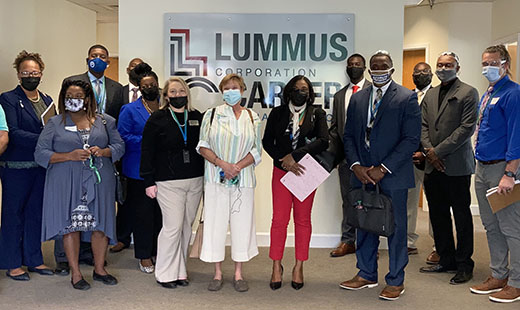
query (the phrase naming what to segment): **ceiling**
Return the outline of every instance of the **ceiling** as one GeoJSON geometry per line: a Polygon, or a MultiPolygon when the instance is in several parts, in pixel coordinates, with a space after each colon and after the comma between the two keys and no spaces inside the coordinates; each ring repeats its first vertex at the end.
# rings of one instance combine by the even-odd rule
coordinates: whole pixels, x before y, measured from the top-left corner
{"type": "MultiPolygon", "coordinates": [[[[78,5],[94,11],[97,13],[97,21],[102,22],[109,23],[118,21],[118,6],[119,0],[67,0],[78,5]]],[[[405,6],[416,6],[419,2],[421,6],[425,6],[430,5],[430,1],[436,4],[448,2],[492,2],[495,0],[422,0],[404,0],[405,6]]]]}

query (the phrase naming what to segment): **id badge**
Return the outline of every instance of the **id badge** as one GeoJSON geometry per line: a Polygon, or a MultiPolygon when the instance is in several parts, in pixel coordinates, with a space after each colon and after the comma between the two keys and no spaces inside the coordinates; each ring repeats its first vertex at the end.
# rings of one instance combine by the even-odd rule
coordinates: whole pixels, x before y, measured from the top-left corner
{"type": "Polygon", "coordinates": [[[189,150],[185,149],[183,151],[183,162],[186,164],[190,163],[190,154],[189,150]]]}

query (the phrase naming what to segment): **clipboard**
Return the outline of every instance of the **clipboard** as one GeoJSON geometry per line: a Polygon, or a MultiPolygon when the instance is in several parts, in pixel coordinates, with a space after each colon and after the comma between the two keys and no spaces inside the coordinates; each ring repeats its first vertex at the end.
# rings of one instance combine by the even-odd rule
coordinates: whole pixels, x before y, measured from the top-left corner
{"type": "Polygon", "coordinates": [[[45,125],[49,120],[51,118],[56,115],[56,108],[54,102],[51,102],[47,108],[42,114],[41,117],[42,125],[46,126],[45,125]]]}
{"type": "Polygon", "coordinates": [[[280,181],[296,198],[302,202],[327,179],[330,173],[325,170],[310,154],[306,154],[298,163],[304,166],[305,170],[302,175],[298,176],[291,172],[286,173],[280,180],[280,181]]]}
{"type": "Polygon", "coordinates": [[[499,195],[497,191],[499,187],[495,187],[488,190],[486,196],[491,207],[493,214],[517,202],[520,202],[520,180],[516,180],[512,191],[504,195],[499,195]]]}

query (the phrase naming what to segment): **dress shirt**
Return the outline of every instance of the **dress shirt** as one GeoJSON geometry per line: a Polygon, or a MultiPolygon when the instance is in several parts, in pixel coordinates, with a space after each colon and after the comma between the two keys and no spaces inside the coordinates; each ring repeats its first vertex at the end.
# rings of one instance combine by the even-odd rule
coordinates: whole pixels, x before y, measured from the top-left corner
{"type": "Polygon", "coordinates": [[[366,80],[364,77],[361,81],[356,84],[350,83],[350,84],[345,94],[345,111],[347,111],[349,102],[351,97],[353,93],[353,88],[354,86],[358,86],[359,87],[357,91],[360,91],[363,87],[364,84],[366,80]]]}
{"type": "Polygon", "coordinates": [[[99,78],[100,84],[101,94],[97,94],[96,91],[96,82],[98,78],[93,75],[90,71],[87,71],[88,76],[96,98],[96,100],[100,99],[101,102],[97,102],[98,112],[102,114],[105,113],[106,107],[106,88],[105,78],[104,74],[100,79],[99,78]]]}
{"type": "MultiPolygon", "coordinates": [[[[510,161],[520,158],[520,85],[510,80],[507,75],[494,85],[494,89],[489,99],[488,104],[484,111],[477,136],[476,149],[475,155],[477,160],[482,161],[503,160],[510,161]]],[[[482,103],[482,99],[479,105],[479,110],[482,103]]]]}
{"type": "Polygon", "coordinates": [[[413,90],[417,93],[418,97],[418,101],[419,105],[421,104],[427,91],[432,87],[430,83],[429,85],[424,88],[420,90],[416,88],[413,90]],[[422,96],[419,96],[419,92],[422,92],[422,96]]]}
{"type": "Polygon", "coordinates": [[[0,106],[0,131],[8,131],[8,128],[4,111],[1,105],[0,106]]]}
{"type": "Polygon", "coordinates": [[[130,81],[129,84],[129,93],[128,95],[129,101],[128,101],[129,103],[132,102],[134,92],[133,91],[134,88],[137,88],[137,98],[141,97],[141,93],[138,86],[133,85],[130,81]]]}

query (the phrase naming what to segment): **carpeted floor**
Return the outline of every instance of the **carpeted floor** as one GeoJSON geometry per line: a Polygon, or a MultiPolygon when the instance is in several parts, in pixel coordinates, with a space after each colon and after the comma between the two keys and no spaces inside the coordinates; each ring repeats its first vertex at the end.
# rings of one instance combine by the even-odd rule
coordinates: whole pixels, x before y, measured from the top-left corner
{"type": "MultiPolygon", "coordinates": [[[[290,284],[294,253],[294,249],[288,248],[284,259],[285,271],[283,287],[276,291],[271,291],[268,285],[270,277],[271,267],[267,248],[261,248],[258,256],[244,266],[244,274],[250,285],[250,292],[236,293],[231,285],[233,265],[228,256],[224,264],[225,282],[223,289],[218,292],[210,292],[206,289],[208,281],[212,278],[213,266],[194,259],[189,260],[190,286],[171,290],[165,289],[156,284],[154,276],[140,272],[132,250],[125,250],[120,253],[108,255],[108,270],[119,279],[120,283],[116,286],[111,287],[92,281],[92,267],[81,266],[85,277],[93,287],[87,292],[72,290],[69,277],[31,275],[30,282],[16,282],[9,279],[2,273],[0,277],[0,310],[29,309],[115,309],[120,310],[143,309],[147,310],[170,309],[364,309],[455,309],[459,310],[498,309],[519,309],[520,302],[509,304],[497,304],[490,302],[486,296],[472,295],[468,287],[483,280],[488,276],[488,250],[484,233],[478,217],[474,218],[476,234],[474,259],[476,263],[473,280],[468,284],[453,286],[448,283],[452,274],[422,275],[418,270],[431,250],[432,242],[427,235],[427,213],[419,212],[418,232],[421,236],[418,243],[420,254],[410,256],[410,262],[406,270],[406,293],[397,301],[392,302],[379,300],[378,295],[384,284],[384,276],[388,266],[388,255],[386,251],[380,252],[380,287],[355,292],[343,290],[338,287],[339,283],[355,275],[355,256],[351,255],[341,258],[329,258],[329,249],[311,249],[309,261],[304,265],[305,285],[299,292],[292,289],[290,284]]],[[[52,241],[44,244],[45,261],[53,266],[52,241]]]]}

